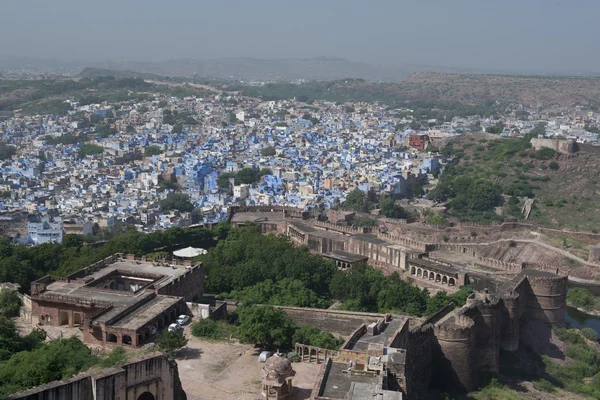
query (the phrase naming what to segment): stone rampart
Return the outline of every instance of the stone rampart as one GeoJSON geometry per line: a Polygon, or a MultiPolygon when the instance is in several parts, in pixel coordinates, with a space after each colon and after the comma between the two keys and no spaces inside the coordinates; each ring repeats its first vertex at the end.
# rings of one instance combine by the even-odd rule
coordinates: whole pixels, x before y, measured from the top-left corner
{"type": "Polygon", "coordinates": [[[570,154],[574,153],[578,150],[577,143],[573,140],[550,139],[548,138],[532,138],[530,142],[532,146],[535,150],[539,150],[544,147],[550,148],[554,150],[558,153],[566,154],[570,154]]]}
{"type": "Polygon", "coordinates": [[[276,306],[285,312],[293,320],[300,325],[308,325],[317,327],[321,329],[347,336],[352,334],[356,329],[356,327],[362,324],[369,324],[377,321],[383,318],[387,321],[392,318],[390,314],[380,314],[342,311],[322,309],[307,308],[276,306]]]}
{"type": "Polygon", "coordinates": [[[334,223],[321,221],[316,221],[314,226],[328,230],[332,230],[337,232],[351,234],[363,233],[362,229],[360,230],[351,226],[347,226],[339,225],[334,223]]]}
{"type": "Polygon", "coordinates": [[[547,276],[527,275],[527,283],[525,286],[525,315],[531,319],[547,324],[562,326],[564,325],[564,312],[566,308],[566,298],[568,278],[565,276],[547,276]]]}
{"type": "Polygon", "coordinates": [[[432,359],[434,367],[433,376],[439,377],[440,383],[442,387],[454,387],[462,391],[469,392],[475,390],[479,382],[478,378],[475,330],[474,322],[472,319],[462,315],[458,315],[447,320],[443,323],[434,326],[434,333],[437,345],[433,349],[432,359]]]}
{"type": "Polygon", "coordinates": [[[432,349],[435,341],[434,334],[433,325],[427,324],[409,329],[408,335],[407,364],[407,380],[412,390],[424,389],[429,387],[432,371],[432,349]]]}
{"type": "Polygon", "coordinates": [[[407,238],[405,238],[386,233],[381,233],[379,232],[376,234],[377,238],[384,240],[388,242],[401,245],[407,247],[407,248],[425,252],[431,251],[433,248],[431,244],[426,243],[407,238]]]}

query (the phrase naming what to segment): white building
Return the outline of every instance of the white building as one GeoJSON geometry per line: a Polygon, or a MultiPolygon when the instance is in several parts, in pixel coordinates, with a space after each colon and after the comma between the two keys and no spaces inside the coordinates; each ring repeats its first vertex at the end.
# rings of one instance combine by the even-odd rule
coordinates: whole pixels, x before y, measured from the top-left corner
{"type": "Polygon", "coordinates": [[[30,217],[28,224],[28,242],[35,245],[39,244],[56,242],[61,244],[63,236],[63,225],[60,217],[54,217],[47,215],[35,215],[30,217]]]}

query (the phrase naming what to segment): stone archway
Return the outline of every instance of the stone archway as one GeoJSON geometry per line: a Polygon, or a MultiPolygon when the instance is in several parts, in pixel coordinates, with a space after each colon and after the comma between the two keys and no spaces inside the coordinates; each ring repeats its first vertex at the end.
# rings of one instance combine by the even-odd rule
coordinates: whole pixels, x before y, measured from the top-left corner
{"type": "Polygon", "coordinates": [[[82,317],[81,313],[73,313],[73,325],[76,326],[80,326],[82,323],[82,317]]]}
{"type": "Polygon", "coordinates": [[[420,267],[418,270],[417,268],[417,277],[421,277],[423,273],[423,271],[420,267]]]}
{"type": "Polygon", "coordinates": [[[411,267],[411,271],[410,273],[411,275],[415,275],[416,273],[416,269],[413,265],[413,267],[411,267]]]}
{"type": "Polygon", "coordinates": [[[130,345],[132,344],[132,340],[131,336],[127,335],[123,335],[122,338],[122,344],[125,345],[130,345]]]}
{"type": "Polygon", "coordinates": [[[60,326],[69,325],[69,321],[68,312],[66,311],[59,311],[59,324],[60,326]]]}
{"type": "Polygon", "coordinates": [[[435,280],[436,282],[440,282],[441,280],[441,276],[440,274],[436,274],[435,280]]]}
{"type": "Polygon", "coordinates": [[[117,343],[117,336],[115,334],[111,333],[107,333],[106,340],[106,342],[117,343]]]}
{"type": "Polygon", "coordinates": [[[447,284],[448,282],[447,278],[448,277],[444,276],[442,278],[442,284],[447,284]]]}
{"type": "Polygon", "coordinates": [[[137,400],[155,400],[155,397],[152,393],[148,392],[143,392],[139,397],[138,395],[137,400]]]}
{"type": "Polygon", "coordinates": [[[450,278],[448,281],[448,285],[451,286],[455,286],[455,280],[454,278],[450,278]]]}

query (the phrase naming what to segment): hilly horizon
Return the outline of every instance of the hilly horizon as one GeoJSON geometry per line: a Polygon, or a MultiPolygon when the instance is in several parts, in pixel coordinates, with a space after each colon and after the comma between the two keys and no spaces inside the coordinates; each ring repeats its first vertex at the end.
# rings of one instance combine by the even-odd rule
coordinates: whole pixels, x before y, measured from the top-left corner
{"type": "Polygon", "coordinates": [[[393,82],[401,82],[414,73],[425,72],[467,74],[521,75],[544,76],[600,76],[600,72],[560,70],[515,70],[453,67],[421,64],[379,65],[349,60],[337,57],[285,58],[270,59],[246,57],[227,57],[203,60],[199,59],[173,59],[155,62],[143,61],[80,61],[58,60],[28,57],[0,56],[0,73],[5,75],[54,73],[66,75],[76,75],[89,67],[117,71],[130,71],[135,73],[177,77],[200,77],[222,79],[249,80],[285,81],[300,80],[334,80],[348,78],[358,78],[370,81],[393,82]]]}

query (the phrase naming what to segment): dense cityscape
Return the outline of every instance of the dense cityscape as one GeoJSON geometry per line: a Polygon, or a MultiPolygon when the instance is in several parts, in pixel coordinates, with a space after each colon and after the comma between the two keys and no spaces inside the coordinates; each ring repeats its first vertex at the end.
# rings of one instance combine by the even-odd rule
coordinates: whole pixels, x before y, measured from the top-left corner
{"type": "Polygon", "coordinates": [[[533,2],[383,2],[376,4],[333,0],[326,2],[129,2],[7,1],[3,3],[0,26],[0,400],[600,400],[600,74],[595,39],[600,35],[597,3],[533,2]]]}

